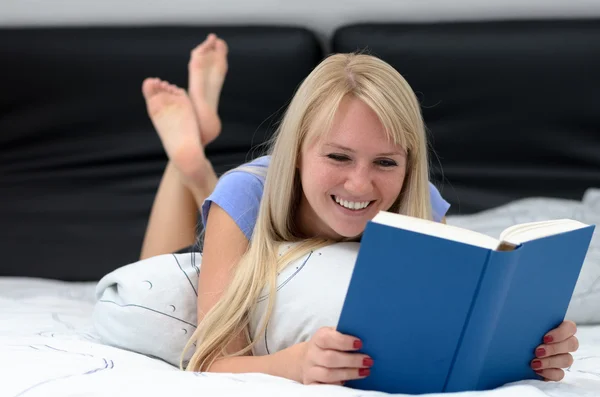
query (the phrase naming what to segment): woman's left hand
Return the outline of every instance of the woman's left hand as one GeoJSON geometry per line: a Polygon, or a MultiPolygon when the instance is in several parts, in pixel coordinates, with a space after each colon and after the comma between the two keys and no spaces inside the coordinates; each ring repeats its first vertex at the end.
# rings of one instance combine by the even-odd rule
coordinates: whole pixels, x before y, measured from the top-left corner
{"type": "Polygon", "coordinates": [[[547,333],[544,337],[544,343],[536,348],[535,353],[536,357],[531,363],[531,367],[541,376],[547,381],[559,381],[563,379],[564,375],[563,368],[569,368],[573,363],[573,358],[570,353],[577,351],[579,347],[579,342],[575,335],[577,330],[575,322],[570,321],[564,321],[560,326],[547,333]]]}

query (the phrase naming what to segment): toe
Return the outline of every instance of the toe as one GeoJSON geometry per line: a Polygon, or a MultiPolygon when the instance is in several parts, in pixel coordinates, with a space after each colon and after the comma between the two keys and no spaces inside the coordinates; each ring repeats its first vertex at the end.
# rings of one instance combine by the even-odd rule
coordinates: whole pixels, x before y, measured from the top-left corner
{"type": "Polygon", "coordinates": [[[161,80],[157,78],[147,78],[143,81],[142,88],[142,92],[145,97],[149,97],[155,94],[159,91],[161,84],[161,80]]]}
{"type": "Polygon", "coordinates": [[[167,81],[160,81],[160,88],[164,90],[168,90],[170,85],[167,81]]]}
{"type": "Polygon", "coordinates": [[[217,36],[211,32],[204,41],[192,50],[192,56],[196,55],[200,55],[214,48],[215,44],[217,40],[217,36]]]}
{"type": "Polygon", "coordinates": [[[171,85],[171,92],[176,95],[180,95],[184,93],[184,90],[181,88],[175,85],[171,85]]]}
{"type": "Polygon", "coordinates": [[[168,87],[169,92],[173,94],[179,94],[179,88],[178,86],[173,84],[169,84],[168,87]]]}
{"type": "Polygon", "coordinates": [[[217,51],[223,53],[223,54],[227,54],[228,52],[228,47],[226,43],[223,39],[218,39],[216,42],[215,47],[217,51]]]}
{"type": "Polygon", "coordinates": [[[206,42],[208,47],[214,47],[214,46],[217,41],[217,35],[213,33],[210,33],[207,37],[206,42]]]}

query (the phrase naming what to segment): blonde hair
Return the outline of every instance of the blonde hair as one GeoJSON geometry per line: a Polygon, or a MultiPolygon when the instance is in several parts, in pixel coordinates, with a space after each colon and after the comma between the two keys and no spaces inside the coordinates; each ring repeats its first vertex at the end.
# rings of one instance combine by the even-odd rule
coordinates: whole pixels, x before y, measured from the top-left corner
{"type": "Polygon", "coordinates": [[[248,354],[255,344],[250,339],[248,324],[261,292],[268,286],[270,292],[266,318],[262,321],[262,330],[255,335],[263,334],[274,304],[277,273],[289,263],[310,251],[332,242],[321,238],[301,239],[294,218],[302,192],[297,167],[300,152],[303,144],[331,129],[335,113],[344,97],[351,96],[364,102],[377,114],[389,138],[406,150],[408,158],[405,181],[399,197],[389,210],[415,217],[431,219],[427,153],[425,129],[418,101],[410,86],[400,74],[388,64],[373,56],[362,54],[335,54],[323,60],[302,83],[292,100],[280,125],[270,144],[270,162],[266,175],[264,191],[256,223],[248,249],[238,264],[229,286],[215,306],[206,314],[187,344],[182,357],[190,346],[197,342],[196,349],[186,369],[192,371],[205,371],[221,356],[236,356],[248,354]],[[227,345],[240,333],[244,334],[248,344],[242,351],[226,352],[227,345]],[[295,248],[278,257],[279,243],[299,242],[295,248]]]}

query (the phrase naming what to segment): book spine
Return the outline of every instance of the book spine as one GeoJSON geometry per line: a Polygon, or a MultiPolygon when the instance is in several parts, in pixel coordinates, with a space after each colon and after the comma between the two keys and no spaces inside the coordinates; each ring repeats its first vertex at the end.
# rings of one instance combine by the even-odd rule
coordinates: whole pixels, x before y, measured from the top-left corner
{"type": "Polygon", "coordinates": [[[505,298],[510,286],[512,276],[517,266],[520,253],[520,247],[513,251],[491,251],[476,293],[473,300],[471,310],[465,324],[460,342],[444,388],[444,392],[455,392],[475,390],[479,390],[480,379],[488,349],[494,334],[494,330],[500,315],[505,298]]]}

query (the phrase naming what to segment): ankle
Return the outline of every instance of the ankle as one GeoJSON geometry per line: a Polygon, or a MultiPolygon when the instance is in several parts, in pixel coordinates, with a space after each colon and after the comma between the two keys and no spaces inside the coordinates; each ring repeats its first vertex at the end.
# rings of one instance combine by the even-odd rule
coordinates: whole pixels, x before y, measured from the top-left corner
{"type": "Polygon", "coordinates": [[[201,170],[192,178],[186,178],[185,184],[192,194],[199,208],[207,197],[212,193],[217,183],[218,178],[209,160],[206,160],[201,170]]]}

